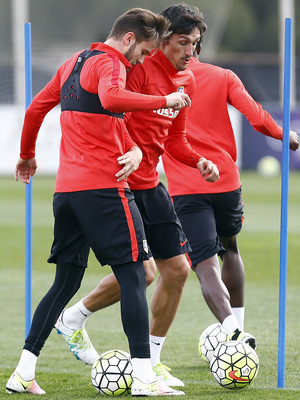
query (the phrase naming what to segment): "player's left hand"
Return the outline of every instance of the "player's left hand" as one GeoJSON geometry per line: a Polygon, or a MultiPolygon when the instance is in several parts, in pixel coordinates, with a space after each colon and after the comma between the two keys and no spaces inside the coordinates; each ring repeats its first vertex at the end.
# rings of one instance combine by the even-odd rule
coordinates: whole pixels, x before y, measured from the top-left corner
{"type": "Polygon", "coordinates": [[[220,177],[219,172],[217,167],[213,162],[202,157],[198,162],[197,164],[197,168],[199,169],[201,175],[204,179],[205,181],[209,182],[213,182],[217,181],[220,177]]]}
{"type": "Polygon", "coordinates": [[[119,182],[125,179],[133,172],[138,168],[142,160],[143,155],[141,150],[137,147],[134,146],[130,148],[128,152],[121,156],[117,159],[119,165],[124,165],[124,167],[117,173],[115,175],[117,178],[117,182],[119,182]]]}

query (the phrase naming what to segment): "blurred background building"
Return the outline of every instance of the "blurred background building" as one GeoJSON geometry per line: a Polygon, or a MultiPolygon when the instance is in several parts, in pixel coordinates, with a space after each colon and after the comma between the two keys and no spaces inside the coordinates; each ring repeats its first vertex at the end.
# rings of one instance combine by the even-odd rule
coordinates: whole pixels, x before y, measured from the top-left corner
{"type": "MultiPolygon", "coordinates": [[[[108,2],[103,0],[47,0],[0,0],[0,110],[1,125],[0,136],[0,174],[12,174],[18,156],[21,128],[25,110],[24,35],[24,22],[31,22],[33,95],[37,93],[52,77],[60,65],[75,51],[89,47],[91,42],[104,41],[108,35],[115,19],[126,10],[133,7],[143,7],[158,12],[175,2],[164,0],[112,0],[108,2]]],[[[284,17],[293,17],[293,48],[291,106],[291,128],[300,132],[300,110],[298,106],[300,94],[300,29],[297,23],[300,17],[300,2],[292,0],[192,0],[185,3],[197,6],[203,13],[208,26],[204,39],[201,60],[233,70],[242,80],[250,94],[269,111],[278,123],[282,125],[282,86],[284,23],[284,17]]],[[[253,130],[246,119],[234,109],[229,109],[239,148],[239,164],[242,169],[255,169],[259,159],[265,155],[271,155],[281,161],[281,143],[258,134],[253,130]]],[[[58,149],[60,136],[59,119],[59,108],[55,108],[46,118],[38,140],[37,154],[40,173],[55,173],[58,165],[58,149]]],[[[300,169],[300,156],[297,152],[290,155],[290,169],[300,169]]]]}

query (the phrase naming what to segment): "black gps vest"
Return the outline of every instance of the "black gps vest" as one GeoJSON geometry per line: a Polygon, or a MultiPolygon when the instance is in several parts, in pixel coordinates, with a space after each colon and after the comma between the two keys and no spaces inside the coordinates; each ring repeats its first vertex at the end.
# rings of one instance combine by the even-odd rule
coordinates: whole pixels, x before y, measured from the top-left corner
{"type": "Polygon", "coordinates": [[[98,95],[84,90],[80,84],[80,73],[84,64],[87,59],[96,55],[104,53],[103,51],[92,50],[84,50],[79,56],[75,65],[68,78],[63,85],[61,89],[60,97],[61,103],[61,111],[75,111],[98,114],[103,114],[119,118],[124,118],[124,113],[117,113],[111,112],[105,109],[102,105],[98,95]]]}

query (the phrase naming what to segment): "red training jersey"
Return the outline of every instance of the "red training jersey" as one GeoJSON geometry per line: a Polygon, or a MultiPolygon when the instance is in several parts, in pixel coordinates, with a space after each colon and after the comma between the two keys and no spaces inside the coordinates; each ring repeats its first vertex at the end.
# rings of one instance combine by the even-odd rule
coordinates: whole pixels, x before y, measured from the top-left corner
{"type": "MultiPolygon", "coordinates": [[[[60,148],[60,161],[56,179],[55,192],[66,192],[105,188],[128,187],[127,181],[117,182],[115,175],[122,167],[118,165],[117,158],[123,154],[135,144],[129,136],[125,124],[124,119],[102,114],[74,111],[62,111],[60,119],[62,134],[60,148]]],[[[105,52],[87,59],[84,64],[80,76],[80,83],[83,89],[91,93],[98,94],[103,107],[112,112],[119,113],[144,109],[157,109],[166,105],[166,98],[161,96],[147,96],[125,90],[127,71],[131,66],[127,59],[117,50],[103,43],[95,43],[91,45],[91,50],[97,50],[105,52]]],[[[22,132],[20,157],[24,159],[29,159],[35,157],[35,145],[39,130],[45,116],[53,107],[60,103],[60,92],[63,85],[69,76],[81,52],[77,52],[60,67],[56,74],[40,93],[34,98],[26,113],[22,132]]]]}
{"type": "Polygon", "coordinates": [[[282,139],[282,128],[278,126],[269,113],[263,110],[261,105],[254,101],[245,88],[238,76],[230,70],[200,62],[194,57],[189,64],[189,68],[194,74],[196,81],[196,91],[189,112],[187,122],[187,138],[192,147],[206,158],[214,162],[218,167],[220,174],[220,179],[214,183],[206,182],[198,172],[179,163],[166,152],[163,156],[163,163],[167,178],[169,191],[171,196],[177,195],[226,192],[235,190],[241,186],[239,171],[236,163],[237,151],[235,138],[228,111],[227,103],[231,105],[244,114],[255,130],[277,139],[282,139]]]}
{"type": "MultiPolygon", "coordinates": [[[[128,177],[128,182],[131,189],[136,190],[141,190],[153,188],[157,186],[159,182],[159,175],[156,168],[159,161],[159,157],[164,151],[164,140],[169,137],[170,143],[170,151],[176,158],[190,166],[196,167],[198,161],[201,156],[191,148],[186,139],[186,120],[188,108],[185,107],[179,111],[171,108],[165,108],[159,107],[152,110],[137,111],[127,115],[128,119],[126,123],[127,128],[132,139],[136,142],[143,152],[143,159],[138,169],[128,177]]],[[[129,74],[127,81],[127,89],[149,95],[167,95],[173,92],[179,91],[188,94],[191,99],[195,90],[195,83],[193,75],[190,70],[177,71],[160,49],[159,51],[147,57],[142,65],[135,66],[129,74]]]]}

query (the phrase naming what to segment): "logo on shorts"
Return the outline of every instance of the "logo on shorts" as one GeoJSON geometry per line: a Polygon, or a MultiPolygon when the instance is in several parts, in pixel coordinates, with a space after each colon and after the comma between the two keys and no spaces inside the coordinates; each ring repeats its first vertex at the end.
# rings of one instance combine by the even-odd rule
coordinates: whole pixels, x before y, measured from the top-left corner
{"type": "Polygon", "coordinates": [[[147,240],[143,240],[143,247],[144,251],[148,254],[148,250],[149,252],[148,247],[147,240]]]}
{"type": "Polygon", "coordinates": [[[180,246],[182,247],[186,245],[187,244],[187,240],[186,238],[184,242],[180,242],[180,246]]]}
{"type": "Polygon", "coordinates": [[[179,86],[177,91],[180,93],[184,93],[184,86],[179,86]]]}

